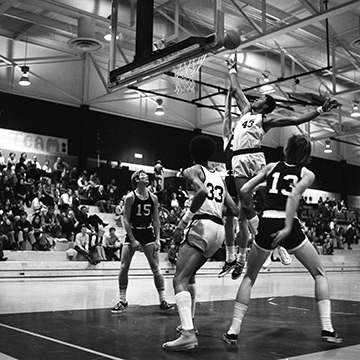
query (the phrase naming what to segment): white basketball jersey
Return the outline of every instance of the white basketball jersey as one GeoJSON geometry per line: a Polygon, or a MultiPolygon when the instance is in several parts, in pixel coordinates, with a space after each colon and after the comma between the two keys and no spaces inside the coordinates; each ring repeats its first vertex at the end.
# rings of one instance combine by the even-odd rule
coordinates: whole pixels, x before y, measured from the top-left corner
{"type": "Polygon", "coordinates": [[[195,214],[206,214],[215,216],[221,219],[222,217],[222,210],[224,202],[225,196],[225,186],[223,181],[221,177],[218,172],[211,172],[207,169],[201,165],[202,170],[204,171],[205,177],[204,184],[208,191],[208,194],[204,202],[201,207],[195,214]]]}
{"type": "Polygon", "coordinates": [[[235,128],[234,135],[233,147],[233,151],[245,149],[256,148],[260,148],[262,140],[265,134],[265,132],[262,126],[263,116],[264,115],[260,114],[252,115],[250,111],[241,117],[238,123],[235,128]]]}

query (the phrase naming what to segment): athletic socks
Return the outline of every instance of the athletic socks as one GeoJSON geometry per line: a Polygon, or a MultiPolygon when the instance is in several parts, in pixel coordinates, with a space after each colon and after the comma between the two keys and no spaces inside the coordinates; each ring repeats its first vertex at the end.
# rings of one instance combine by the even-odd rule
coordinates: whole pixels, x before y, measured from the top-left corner
{"type": "Polygon", "coordinates": [[[323,330],[331,332],[335,332],[332,326],[331,315],[331,305],[330,300],[321,300],[317,302],[320,318],[321,325],[323,330]]]}
{"type": "Polygon", "coordinates": [[[184,330],[190,330],[194,328],[192,317],[192,313],[191,308],[192,302],[190,293],[186,291],[181,291],[175,295],[175,298],[180,318],[183,331],[184,330]]]}
{"type": "Polygon", "coordinates": [[[238,335],[240,332],[243,319],[248,308],[248,306],[244,304],[235,301],[234,308],[233,318],[231,326],[227,333],[230,334],[234,334],[238,335]]]}
{"type": "Polygon", "coordinates": [[[120,301],[124,303],[126,303],[126,290],[128,289],[124,288],[120,288],[120,301]]]}
{"type": "Polygon", "coordinates": [[[192,316],[193,320],[195,318],[196,304],[196,285],[194,284],[189,284],[189,290],[191,297],[192,303],[191,308],[192,316]]]}
{"type": "Polygon", "coordinates": [[[245,248],[239,248],[238,261],[242,263],[245,263],[246,261],[246,255],[247,249],[245,248]]]}
{"type": "Polygon", "coordinates": [[[226,244],[226,262],[230,263],[236,259],[236,247],[234,245],[228,246],[226,244]]]}

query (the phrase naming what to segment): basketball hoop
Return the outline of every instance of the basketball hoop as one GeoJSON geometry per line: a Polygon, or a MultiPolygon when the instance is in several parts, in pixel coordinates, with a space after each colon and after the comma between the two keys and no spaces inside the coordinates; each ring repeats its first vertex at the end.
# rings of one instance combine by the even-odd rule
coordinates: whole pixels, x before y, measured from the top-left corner
{"type": "Polygon", "coordinates": [[[182,63],[174,67],[173,71],[175,75],[175,93],[182,94],[186,92],[194,92],[195,87],[194,80],[195,75],[199,73],[199,70],[206,58],[207,54],[201,56],[182,63]]]}

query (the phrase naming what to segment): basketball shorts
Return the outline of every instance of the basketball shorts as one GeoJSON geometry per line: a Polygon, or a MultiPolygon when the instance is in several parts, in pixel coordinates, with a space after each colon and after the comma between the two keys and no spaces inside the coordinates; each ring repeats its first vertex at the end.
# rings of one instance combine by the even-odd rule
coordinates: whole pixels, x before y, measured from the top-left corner
{"type": "MultiPolygon", "coordinates": [[[[271,245],[274,239],[271,235],[284,228],[285,222],[285,218],[272,218],[262,217],[259,222],[258,233],[255,239],[256,246],[264,250],[271,250],[271,245]]],[[[289,252],[293,252],[301,247],[307,239],[302,229],[299,219],[295,217],[293,224],[292,230],[290,234],[280,245],[289,251],[289,252]]]]}
{"type": "Polygon", "coordinates": [[[209,219],[197,219],[190,222],[185,229],[182,244],[186,242],[191,246],[196,248],[200,250],[205,258],[210,258],[221,246],[225,238],[225,231],[224,226],[213,221],[209,219]]]}
{"type": "MultiPolygon", "coordinates": [[[[151,243],[155,243],[155,236],[152,226],[148,228],[142,229],[138,229],[132,228],[132,231],[135,238],[143,247],[151,243]]],[[[125,243],[131,244],[131,242],[127,234],[125,237],[125,243]]]]}
{"type": "Polygon", "coordinates": [[[255,176],[266,164],[265,155],[261,152],[252,153],[246,154],[236,155],[232,157],[232,168],[234,178],[240,177],[251,178],[255,176]]]}

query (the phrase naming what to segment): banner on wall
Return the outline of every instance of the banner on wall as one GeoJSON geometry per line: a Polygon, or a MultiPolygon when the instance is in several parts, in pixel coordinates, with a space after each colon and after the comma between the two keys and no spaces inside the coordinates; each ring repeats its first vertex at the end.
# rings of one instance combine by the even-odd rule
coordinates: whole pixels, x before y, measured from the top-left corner
{"type": "Polygon", "coordinates": [[[66,139],[55,137],[51,137],[37,134],[21,132],[12,130],[4,129],[0,129],[0,149],[13,150],[24,152],[28,152],[49,155],[67,155],[68,151],[68,140],[66,139]]]}

